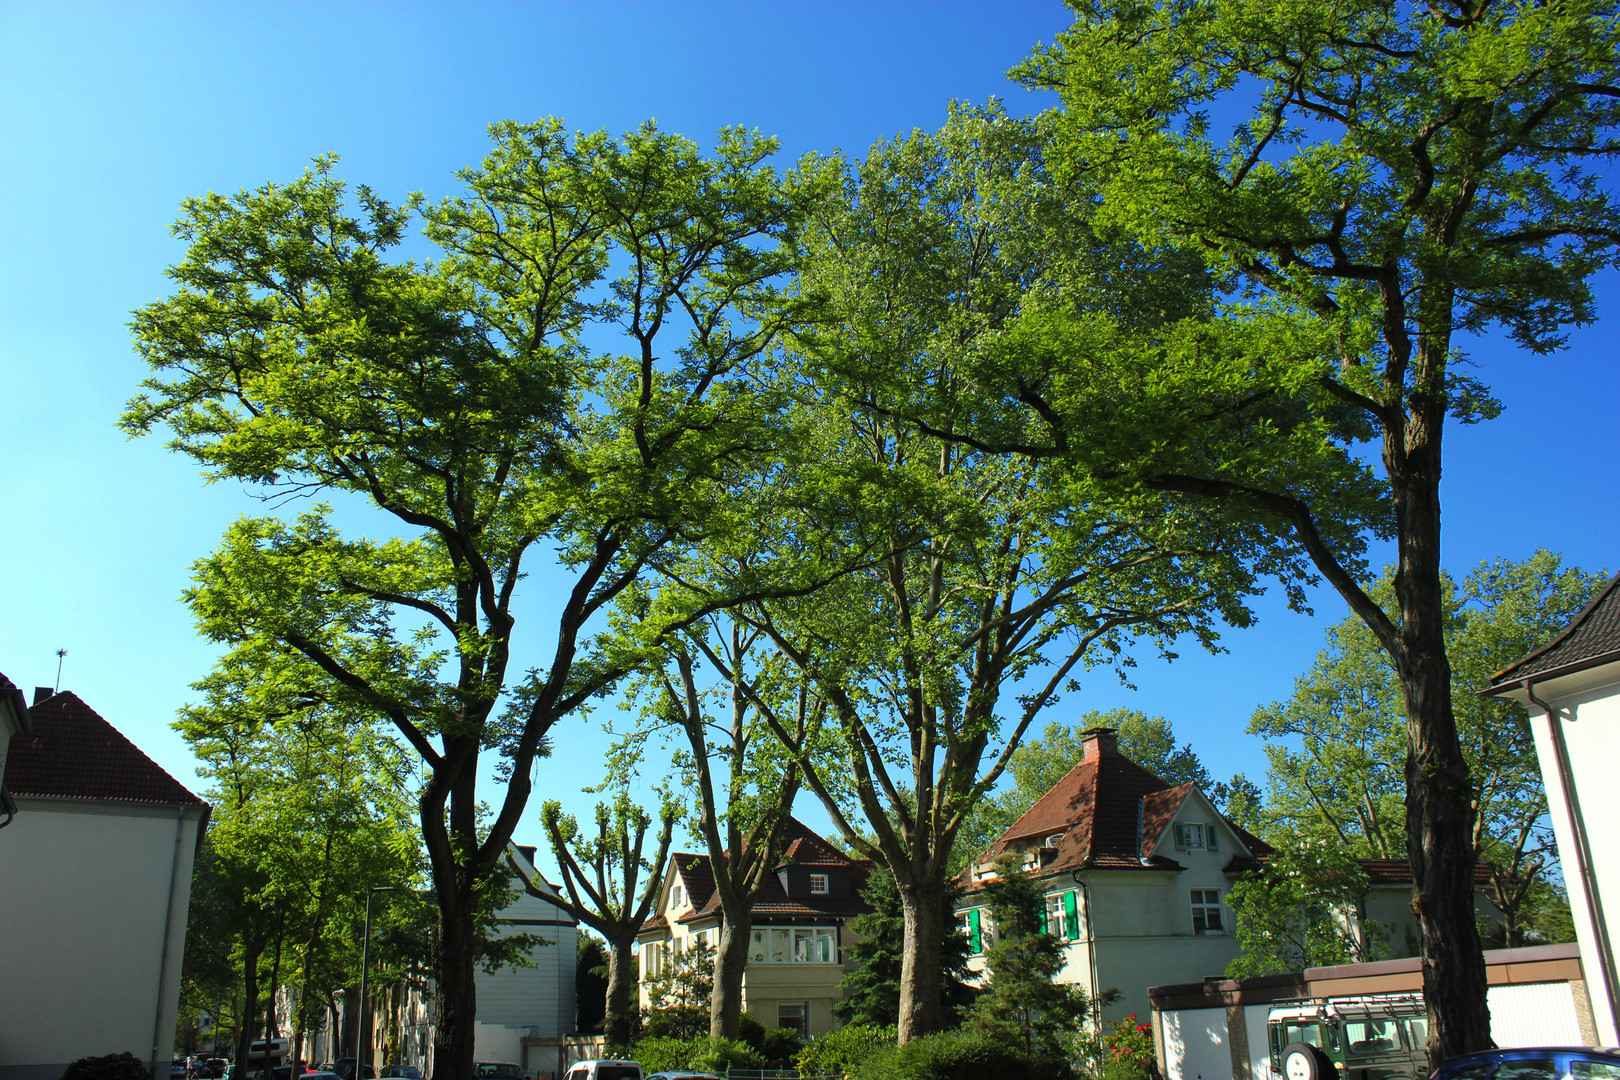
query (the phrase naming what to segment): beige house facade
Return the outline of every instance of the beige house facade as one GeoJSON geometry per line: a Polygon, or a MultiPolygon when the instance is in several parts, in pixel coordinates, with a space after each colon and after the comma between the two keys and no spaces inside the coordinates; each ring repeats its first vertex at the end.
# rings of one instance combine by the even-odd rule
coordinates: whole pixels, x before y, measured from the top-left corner
{"type": "Polygon", "coordinates": [[[210,807],[170,776],[74,694],[44,689],[28,710],[28,727],[12,735],[3,780],[16,815],[0,834],[0,987],[7,988],[0,1014],[0,1080],[57,1080],[69,1063],[86,1056],[129,1052],[165,1076],[172,1056],[193,862],[210,807]]]}
{"type": "MultiPolygon", "coordinates": [[[[744,978],[743,1008],[767,1027],[792,1027],[808,1039],[841,1026],[832,1008],[843,997],[838,983],[854,965],[846,950],[857,939],[847,924],[851,918],[868,910],[859,897],[871,864],[850,859],[794,818],[784,823],[781,860],[763,887],[751,913],[750,951],[744,978]]],[[[717,947],[723,920],[710,859],[704,855],[677,853],[670,858],[656,912],[642,928],[637,940],[642,976],[640,1006],[649,1008],[646,977],[660,973],[678,955],[702,944],[717,947]]]]}

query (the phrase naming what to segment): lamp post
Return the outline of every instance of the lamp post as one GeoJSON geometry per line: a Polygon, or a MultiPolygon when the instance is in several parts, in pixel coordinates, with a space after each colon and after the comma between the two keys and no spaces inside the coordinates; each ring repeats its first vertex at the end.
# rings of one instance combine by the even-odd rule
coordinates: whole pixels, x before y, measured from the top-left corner
{"type": "Polygon", "coordinates": [[[355,1070],[353,1080],[366,1080],[362,1069],[369,1061],[362,1063],[360,1049],[366,1047],[368,1060],[370,1046],[366,1039],[366,1026],[370,1011],[367,996],[367,977],[369,965],[369,948],[372,898],[377,892],[396,891],[398,887],[388,886],[375,886],[368,888],[362,946],[362,964],[359,993],[360,1016],[357,1025],[355,1053],[355,1070]]]}

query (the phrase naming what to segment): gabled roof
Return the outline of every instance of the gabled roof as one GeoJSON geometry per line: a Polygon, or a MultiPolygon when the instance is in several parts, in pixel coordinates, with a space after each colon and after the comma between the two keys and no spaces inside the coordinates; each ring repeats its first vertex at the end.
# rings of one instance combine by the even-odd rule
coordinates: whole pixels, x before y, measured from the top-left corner
{"type": "Polygon", "coordinates": [[[1558,636],[1548,643],[1495,674],[1491,679],[1490,688],[1504,690],[1533,677],[1567,673],[1620,659],[1620,587],[1620,575],[1617,575],[1558,636]]]}
{"type": "MultiPolygon", "coordinates": [[[[790,866],[849,869],[853,896],[845,898],[788,896],[777,873],[767,874],[752,909],[755,921],[768,921],[773,918],[850,917],[868,912],[871,908],[858,896],[873,865],[868,861],[851,859],[791,815],[784,821],[780,841],[784,855],[773,869],[780,871],[790,866]]],[[[720,913],[721,906],[712,865],[707,855],[677,853],[673,858],[674,867],[688,891],[692,912],[675,920],[681,922],[712,918],[720,913]]],[[[665,914],[657,914],[642,924],[639,933],[665,928],[670,922],[665,914]]]]}
{"type": "Polygon", "coordinates": [[[60,692],[40,701],[28,709],[33,731],[14,736],[7,759],[3,786],[14,796],[89,800],[204,807],[208,805],[167,773],[72,692],[60,692]]]}
{"type": "MultiPolygon", "coordinates": [[[[1358,859],[1357,862],[1367,874],[1369,882],[1376,885],[1393,884],[1403,884],[1410,885],[1414,879],[1410,863],[1404,859],[1358,859]]],[[[1491,865],[1483,861],[1478,861],[1475,866],[1474,879],[1476,887],[1488,884],[1490,879],[1491,865]]]]}
{"type": "MultiPolygon", "coordinates": [[[[992,844],[979,861],[988,861],[1009,850],[1027,850],[1031,840],[1060,835],[1055,851],[1033,873],[1043,877],[1091,869],[1182,870],[1181,863],[1154,852],[1164,833],[1196,789],[1192,783],[1173,786],[1119,753],[1113,731],[1096,728],[1084,742],[1085,756],[992,844]]],[[[1271,850],[1254,836],[1232,826],[1244,844],[1257,854],[1271,850]]],[[[962,885],[973,886],[972,869],[962,875],[962,885]]],[[[1243,869],[1252,861],[1240,858],[1243,869]]]]}

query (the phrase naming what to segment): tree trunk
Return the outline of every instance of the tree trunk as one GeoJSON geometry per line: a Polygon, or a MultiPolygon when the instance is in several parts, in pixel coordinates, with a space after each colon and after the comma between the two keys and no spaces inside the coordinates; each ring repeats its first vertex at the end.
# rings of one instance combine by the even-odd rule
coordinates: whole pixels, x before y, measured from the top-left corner
{"type": "Polygon", "coordinates": [[[634,931],[623,936],[609,939],[609,958],[603,1030],[608,1047],[628,1048],[634,1040],[639,1003],[632,1004],[632,995],[636,986],[633,978],[635,949],[634,931]]]}
{"type": "Polygon", "coordinates": [[[471,1080],[475,1049],[474,1036],[476,1017],[475,959],[476,939],[472,889],[459,882],[455,888],[439,890],[440,918],[436,992],[437,1022],[434,1045],[434,1080],[471,1080]]]}
{"type": "Polygon", "coordinates": [[[719,933],[719,942],[715,958],[714,982],[710,1002],[710,1036],[737,1039],[743,1005],[743,985],[751,933],[751,916],[746,907],[735,922],[729,913],[725,913],[719,933]]]}
{"type": "Polygon", "coordinates": [[[903,1044],[911,1039],[938,1031],[942,1025],[941,997],[942,993],[941,946],[943,931],[944,888],[940,881],[900,882],[899,889],[904,919],[904,944],[900,988],[898,1042],[903,1044]]]}
{"type": "Polygon", "coordinates": [[[339,1045],[334,1048],[329,1056],[334,1063],[338,1058],[352,1055],[358,1060],[359,1018],[361,1014],[358,985],[350,985],[343,989],[343,1006],[341,1016],[341,1026],[337,1029],[339,1045]]]}
{"type": "Polygon", "coordinates": [[[241,1076],[246,1074],[249,1050],[258,1013],[259,961],[263,947],[257,940],[245,939],[243,965],[243,1006],[238,1015],[239,1019],[233,1061],[241,1076]]]}
{"type": "Polygon", "coordinates": [[[1401,678],[1407,715],[1408,753],[1405,769],[1408,855],[1414,878],[1412,906],[1422,940],[1424,993],[1428,1014],[1428,1053],[1435,1067],[1447,1057],[1493,1047],[1487,999],[1487,977],[1475,919],[1472,784],[1456,729],[1451,696],[1451,674],[1445,649],[1440,570],[1440,439],[1444,413],[1433,409],[1412,419],[1403,468],[1394,468],[1399,559],[1395,585],[1401,616],[1396,666],[1401,678]]]}

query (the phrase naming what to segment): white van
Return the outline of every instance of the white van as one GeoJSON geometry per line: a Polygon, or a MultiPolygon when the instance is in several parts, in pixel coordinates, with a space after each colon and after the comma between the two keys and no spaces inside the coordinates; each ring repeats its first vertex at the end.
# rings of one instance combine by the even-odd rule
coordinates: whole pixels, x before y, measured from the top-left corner
{"type": "Polygon", "coordinates": [[[564,1080],[643,1080],[643,1070],[636,1061],[588,1059],[574,1063],[565,1075],[564,1080]]]}

